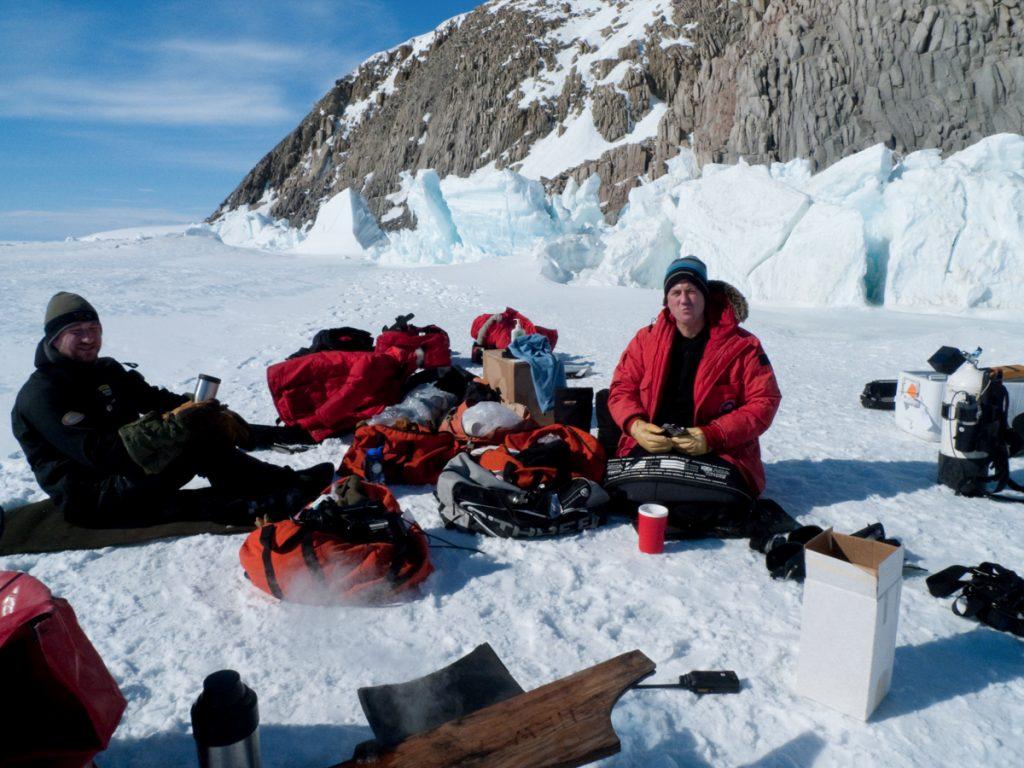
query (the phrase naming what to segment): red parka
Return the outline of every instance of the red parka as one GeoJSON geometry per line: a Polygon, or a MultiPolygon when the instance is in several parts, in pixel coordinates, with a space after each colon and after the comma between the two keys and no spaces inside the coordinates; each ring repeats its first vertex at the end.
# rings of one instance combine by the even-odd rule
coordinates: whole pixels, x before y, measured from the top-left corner
{"type": "MultiPolygon", "coordinates": [[[[694,380],[694,403],[695,425],[703,430],[711,451],[737,467],[752,489],[760,495],[765,485],[765,475],[760,453],[758,437],[769,428],[779,406],[781,395],[770,363],[757,338],[738,326],[747,316],[747,305],[743,296],[727,283],[711,281],[706,311],[709,337],[694,380]]],[[[608,406],[612,416],[623,432],[617,451],[617,456],[625,456],[637,445],[628,429],[637,418],[652,421],[663,390],[676,325],[666,307],[652,324],[638,331],[623,353],[614,373],[609,393],[608,406]]]]}

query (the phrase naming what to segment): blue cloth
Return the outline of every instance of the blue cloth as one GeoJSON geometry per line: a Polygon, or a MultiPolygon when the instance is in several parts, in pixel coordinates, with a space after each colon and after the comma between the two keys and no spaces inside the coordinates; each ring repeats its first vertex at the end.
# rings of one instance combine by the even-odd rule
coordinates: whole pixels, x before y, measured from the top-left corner
{"type": "Polygon", "coordinates": [[[541,334],[528,334],[512,340],[507,349],[515,358],[523,360],[529,364],[538,403],[543,412],[550,412],[554,406],[556,389],[566,387],[566,377],[563,363],[554,356],[549,339],[541,334]]]}

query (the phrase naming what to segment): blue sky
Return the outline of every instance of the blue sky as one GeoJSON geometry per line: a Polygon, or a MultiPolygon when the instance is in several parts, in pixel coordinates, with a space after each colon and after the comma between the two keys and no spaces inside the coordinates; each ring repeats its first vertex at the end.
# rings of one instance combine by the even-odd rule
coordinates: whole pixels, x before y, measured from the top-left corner
{"type": "Polygon", "coordinates": [[[0,0],[0,240],[50,240],[111,228],[197,220],[211,213],[247,171],[300,121],[319,97],[370,54],[393,46],[479,4],[479,0],[288,2],[206,0],[202,2],[48,2],[0,0]]]}

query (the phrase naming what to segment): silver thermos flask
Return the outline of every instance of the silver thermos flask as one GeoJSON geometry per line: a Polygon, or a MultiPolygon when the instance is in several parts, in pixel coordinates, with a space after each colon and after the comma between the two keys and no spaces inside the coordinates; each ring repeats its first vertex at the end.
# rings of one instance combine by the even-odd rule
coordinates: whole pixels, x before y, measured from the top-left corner
{"type": "Polygon", "coordinates": [[[199,402],[215,398],[221,382],[221,379],[204,374],[199,374],[193,398],[193,402],[199,402]]]}
{"type": "Polygon", "coordinates": [[[233,670],[221,670],[210,675],[204,680],[203,689],[191,710],[193,734],[197,748],[200,768],[261,768],[258,725],[259,721],[256,693],[242,682],[238,673],[233,670]]]}

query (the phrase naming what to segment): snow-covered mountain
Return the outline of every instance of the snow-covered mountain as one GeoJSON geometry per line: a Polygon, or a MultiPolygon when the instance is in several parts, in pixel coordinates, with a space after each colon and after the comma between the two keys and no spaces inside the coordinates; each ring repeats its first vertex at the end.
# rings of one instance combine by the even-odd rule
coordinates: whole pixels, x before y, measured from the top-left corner
{"type": "Polygon", "coordinates": [[[560,193],[570,178],[580,185],[597,173],[602,212],[613,223],[634,184],[666,174],[666,162],[688,147],[700,163],[769,162],[804,158],[818,171],[858,150],[883,142],[899,156],[924,147],[953,152],[996,132],[1024,133],[1024,10],[1018,2],[936,2],[932,0],[670,0],[492,0],[428,33],[370,58],[331,88],[296,129],[256,165],[215,214],[269,202],[265,212],[298,228],[311,224],[323,204],[347,188],[360,193],[385,230],[405,229],[416,222],[400,192],[402,173],[430,167],[441,177],[466,176],[484,167],[509,168],[560,193]]]}

